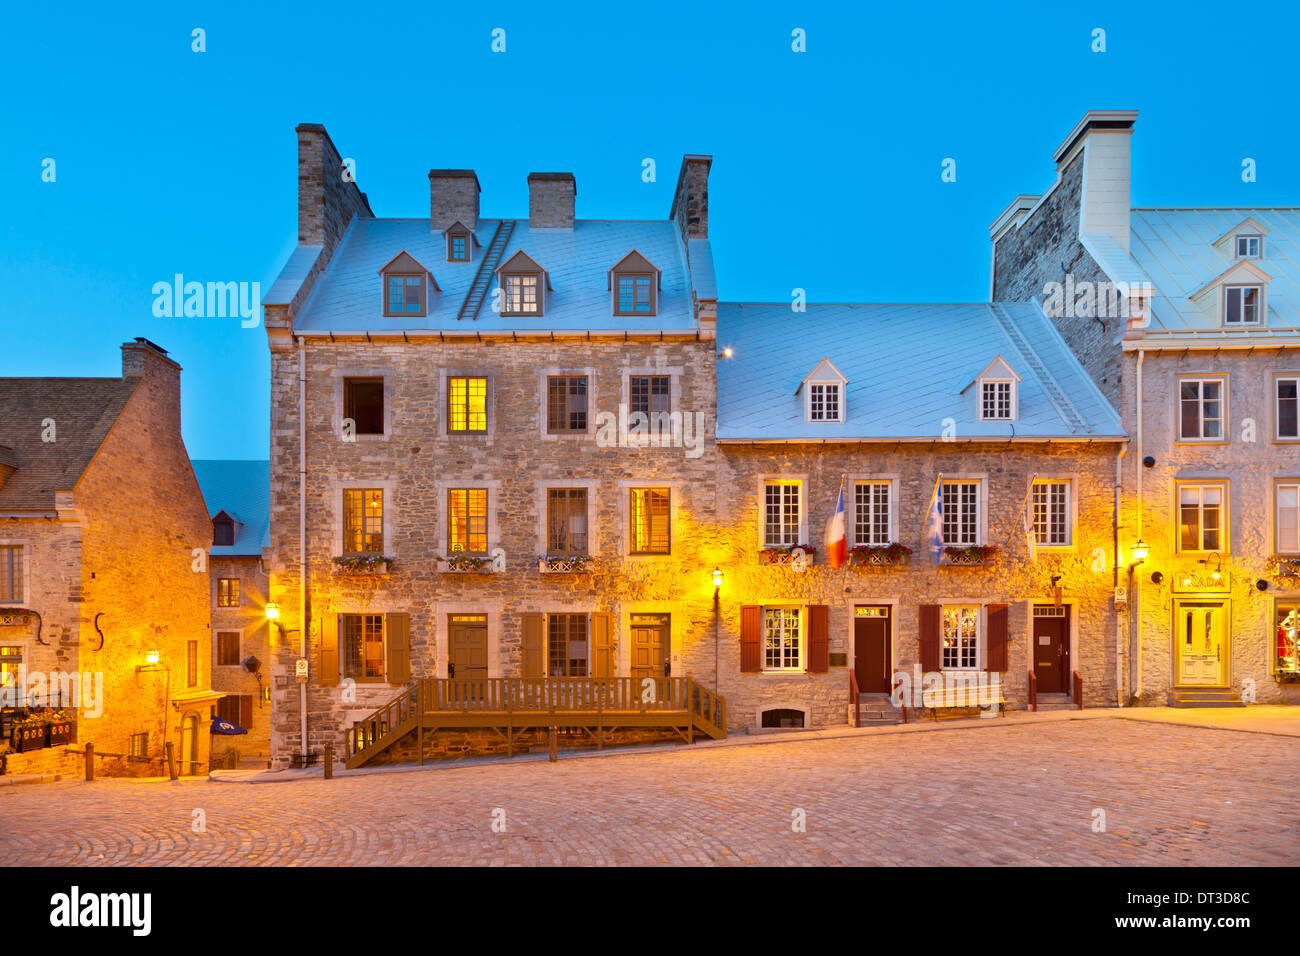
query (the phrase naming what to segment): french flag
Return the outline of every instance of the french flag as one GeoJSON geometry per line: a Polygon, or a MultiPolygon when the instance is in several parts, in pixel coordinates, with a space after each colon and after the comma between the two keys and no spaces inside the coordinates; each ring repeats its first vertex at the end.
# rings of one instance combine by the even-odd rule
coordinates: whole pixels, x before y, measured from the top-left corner
{"type": "Polygon", "coordinates": [[[847,559],[847,549],[843,501],[843,482],[842,482],[835,511],[827,525],[824,538],[824,542],[829,562],[832,568],[842,567],[847,559]]]}

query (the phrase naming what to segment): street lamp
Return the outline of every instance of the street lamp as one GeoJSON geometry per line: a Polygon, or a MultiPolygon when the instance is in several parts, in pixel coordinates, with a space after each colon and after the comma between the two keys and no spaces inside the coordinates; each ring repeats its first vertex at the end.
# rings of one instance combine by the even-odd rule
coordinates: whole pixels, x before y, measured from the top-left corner
{"type": "Polygon", "coordinates": [[[156,650],[151,650],[146,655],[146,663],[151,666],[159,664],[160,659],[160,653],[156,650]]]}
{"type": "Polygon", "coordinates": [[[721,586],[723,574],[719,567],[715,567],[712,572],[712,583],[716,593],[721,586]]]}
{"type": "Polygon", "coordinates": [[[714,615],[714,648],[715,652],[714,671],[714,691],[715,695],[719,693],[719,668],[720,590],[723,574],[720,568],[715,566],[711,574],[714,591],[713,595],[714,615]]]}
{"type": "Polygon", "coordinates": [[[1140,539],[1132,546],[1131,555],[1133,559],[1131,567],[1135,567],[1143,563],[1149,554],[1149,550],[1147,545],[1144,540],[1140,539]]]}
{"type": "Polygon", "coordinates": [[[280,610],[278,604],[273,602],[265,604],[264,611],[267,620],[276,621],[280,618],[280,610]]]}

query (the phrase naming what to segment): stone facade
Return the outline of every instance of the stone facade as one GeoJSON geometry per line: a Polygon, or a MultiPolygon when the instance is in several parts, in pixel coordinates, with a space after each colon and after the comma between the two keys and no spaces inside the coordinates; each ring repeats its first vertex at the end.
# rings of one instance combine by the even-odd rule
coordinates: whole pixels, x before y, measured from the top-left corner
{"type": "Polygon", "coordinates": [[[571,173],[530,173],[528,178],[529,190],[529,224],[533,228],[573,229],[575,216],[576,180],[571,173]]]}
{"type": "Polygon", "coordinates": [[[238,752],[241,764],[265,765],[270,759],[271,706],[268,693],[272,682],[271,671],[275,653],[271,634],[275,626],[267,621],[264,609],[269,600],[269,579],[260,558],[215,556],[209,558],[211,585],[212,643],[212,689],[247,700],[242,707],[244,713],[235,721],[248,730],[248,736],[214,737],[214,758],[223,755],[229,747],[238,752]],[[239,601],[237,607],[221,606],[218,597],[218,582],[222,579],[233,579],[239,581],[239,601]],[[223,663],[220,654],[220,636],[224,633],[239,633],[238,663],[223,663]],[[247,670],[241,663],[251,657],[256,658],[260,666],[255,674],[247,670]]]}

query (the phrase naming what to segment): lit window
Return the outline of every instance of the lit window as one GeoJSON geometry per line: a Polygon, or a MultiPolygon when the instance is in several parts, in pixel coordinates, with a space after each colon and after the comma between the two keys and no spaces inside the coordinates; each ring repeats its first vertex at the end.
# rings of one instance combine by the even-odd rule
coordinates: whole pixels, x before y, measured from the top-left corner
{"type": "Polygon", "coordinates": [[[220,578],[217,583],[217,601],[218,607],[240,607],[240,578],[220,578]]]}
{"type": "Polygon", "coordinates": [[[1223,507],[1224,501],[1224,486],[1220,484],[1204,485],[1193,485],[1183,484],[1178,486],[1179,527],[1179,550],[1186,552],[1216,552],[1221,550],[1225,535],[1223,507]]]}
{"type": "Polygon", "coordinates": [[[770,481],[764,484],[764,547],[789,547],[798,545],[801,526],[801,487],[799,481],[770,481]]]}
{"type": "Polygon", "coordinates": [[[1071,542],[1070,511],[1069,495],[1070,485],[1068,481],[1044,481],[1034,483],[1032,490],[1032,517],[1036,543],[1041,546],[1068,546],[1071,542]]]}
{"type": "Polygon", "coordinates": [[[361,681],[383,680],[384,672],[384,649],[383,614],[343,614],[341,618],[343,661],[344,676],[361,681]]]}
{"type": "Polygon", "coordinates": [[[1236,239],[1236,258],[1258,258],[1261,253],[1261,237],[1257,235],[1239,235],[1236,239]]]}
{"type": "Polygon", "coordinates": [[[881,546],[890,544],[890,483],[884,481],[856,482],[854,492],[854,541],[855,545],[881,546]]]}
{"type": "Polygon", "coordinates": [[[1013,416],[1012,382],[1006,381],[982,381],[981,386],[981,419],[986,420],[1011,420],[1013,416]]]}
{"type": "Polygon", "coordinates": [[[1276,485],[1275,551],[1279,554],[1300,554],[1300,483],[1284,483],[1276,485]]]}
{"type": "Polygon", "coordinates": [[[809,388],[809,421],[837,422],[841,420],[840,384],[835,383],[811,384],[809,388]]]}
{"type": "Polygon", "coordinates": [[[448,512],[449,518],[448,545],[450,553],[464,553],[485,554],[487,550],[488,493],[486,489],[453,489],[448,491],[448,512]]]}
{"type": "Polygon", "coordinates": [[[386,286],[385,315],[392,316],[425,316],[425,279],[424,275],[386,274],[385,279],[386,286]]]}
{"type": "Polygon", "coordinates": [[[782,607],[778,608],[764,608],[764,670],[798,670],[801,666],[801,612],[799,608],[782,607]]]}
{"type": "Polygon", "coordinates": [[[974,546],[980,544],[980,482],[945,481],[942,486],[942,524],[943,542],[944,546],[961,547],[974,546]]]}
{"type": "Polygon", "coordinates": [[[0,688],[7,687],[17,687],[20,676],[24,676],[23,663],[23,647],[19,645],[1,645],[0,650],[0,688]]]}
{"type": "Polygon", "coordinates": [[[1262,295],[1260,286],[1229,286],[1224,288],[1224,324],[1229,325],[1259,324],[1259,306],[1262,295]]]}
{"type": "Polygon", "coordinates": [[[0,549],[0,602],[23,602],[23,548],[19,545],[2,545],[0,549]]]}
{"type": "Polygon", "coordinates": [[[670,552],[670,489],[635,488],[630,490],[630,516],[631,554],[666,554],[670,552]]]}
{"type": "Polygon", "coordinates": [[[549,675],[553,677],[588,677],[588,622],[586,614],[548,614],[548,653],[549,675]]]}
{"type": "Polygon", "coordinates": [[[646,275],[618,274],[616,278],[617,288],[617,304],[616,315],[653,315],[652,276],[646,275]]]}
{"type": "Polygon", "coordinates": [[[383,554],[383,489],[345,489],[344,494],[344,551],[348,554],[383,554]]]}
{"type": "Polygon", "coordinates": [[[487,432],[486,398],[487,394],[487,379],[480,377],[450,377],[448,381],[448,427],[451,432],[487,432]]]}
{"type": "Polygon", "coordinates": [[[534,315],[540,313],[538,293],[540,276],[536,275],[506,275],[504,300],[502,304],[502,311],[506,314],[534,315]]]}
{"type": "Polygon", "coordinates": [[[1276,666],[1279,674],[1291,677],[1300,676],[1300,604],[1292,602],[1279,602],[1275,608],[1276,640],[1275,644],[1276,666]]]}
{"type": "Polygon", "coordinates": [[[978,668],[979,636],[979,609],[975,606],[944,606],[942,610],[941,667],[947,669],[969,670],[978,668]]]}
{"type": "Polygon", "coordinates": [[[1219,440],[1223,438],[1224,410],[1224,379],[1183,379],[1180,383],[1180,437],[1184,440],[1219,440]]]}
{"type": "Polygon", "coordinates": [[[1290,377],[1275,379],[1276,401],[1276,437],[1283,440],[1300,438],[1300,421],[1298,396],[1300,396],[1300,378],[1290,377]]]}

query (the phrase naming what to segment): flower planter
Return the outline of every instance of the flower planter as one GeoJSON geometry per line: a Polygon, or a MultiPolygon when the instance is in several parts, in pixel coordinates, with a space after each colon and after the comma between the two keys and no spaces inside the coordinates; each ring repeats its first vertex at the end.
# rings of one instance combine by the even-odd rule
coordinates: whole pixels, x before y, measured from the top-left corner
{"type": "Polygon", "coordinates": [[[47,742],[50,747],[69,743],[73,740],[73,727],[71,721],[65,720],[57,720],[47,726],[47,742]]]}
{"type": "Polygon", "coordinates": [[[949,547],[944,548],[943,563],[948,566],[959,567],[988,567],[997,563],[999,551],[996,546],[975,546],[967,548],[949,547]]]}
{"type": "Polygon", "coordinates": [[[492,558],[487,556],[460,556],[440,560],[441,573],[448,574],[491,574],[496,572],[492,558]]]}
{"type": "Polygon", "coordinates": [[[796,559],[796,551],[802,552],[804,566],[811,566],[815,564],[816,553],[814,548],[797,546],[790,548],[768,548],[758,551],[758,560],[760,564],[789,567],[794,566],[796,559]]]}
{"type": "Polygon", "coordinates": [[[859,567],[894,567],[907,564],[912,553],[911,549],[898,543],[885,546],[858,546],[850,550],[848,557],[850,566],[859,567]]]}
{"type": "Polygon", "coordinates": [[[333,570],[335,574],[357,574],[386,575],[391,571],[393,562],[392,558],[379,557],[345,556],[333,558],[333,570]]]}
{"type": "Polygon", "coordinates": [[[11,738],[11,744],[14,750],[21,753],[44,748],[47,746],[47,724],[25,724],[14,727],[11,738]]]}
{"type": "Polygon", "coordinates": [[[540,557],[538,563],[538,568],[541,573],[566,573],[570,574],[583,573],[590,573],[593,569],[593,560],[587,556],[573,556],[571,557],[540,557]]]}

